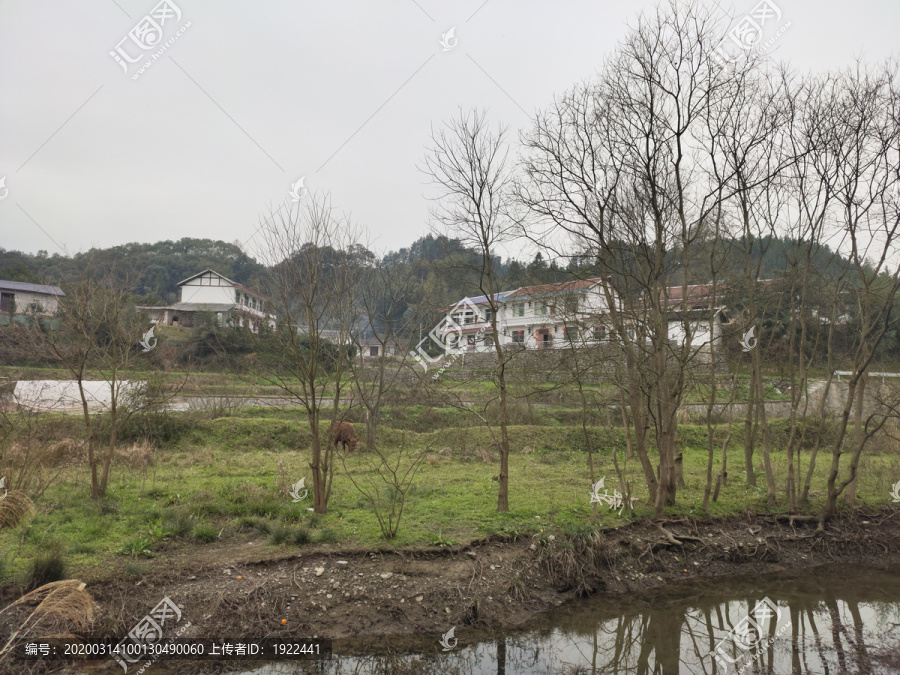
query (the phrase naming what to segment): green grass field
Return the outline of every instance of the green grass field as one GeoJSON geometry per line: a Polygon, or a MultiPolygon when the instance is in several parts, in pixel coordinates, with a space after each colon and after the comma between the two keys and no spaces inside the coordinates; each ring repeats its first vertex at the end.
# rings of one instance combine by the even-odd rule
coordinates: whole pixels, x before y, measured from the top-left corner
{"type": "MultiPolygon", "coordinates": [[[[585,438],[575,424],[517,425],[510,428],[511,445],[509,513],[496,512],[499,463],[487,427],[463,426],[459,411],[413,407],[387,410],[379,441],[390,459],[401,451],[426,454],[409,489],[397,537],[389,542],[384,540],[372,507],[351,482],[338,461],[327,515],[310,513],[311,497],[294,504],[287,488],[304,476],[310,488],[309,449],[310,430],[297,411],[248,408],[231,417],[212,419],[189,413],[170,414],[171,440],[147,453],[140,445],[118,453],[106,499],[91,501],[89,469],[84,462],[70,467],[35,503],[37,515],[17,527],[0,529],[0,581],[25,583],[35,560],[50,550],[64,551],[67,575],[92,580],[121,572],[140,574],[144,560],[172,551],[198,551],[214,542],[236,544],[258,539],[261,550],[276,552],[299,546],[335,543],[349,547],[422,546],[467,542],[494,533],[533,534],[574,531],[626,522],[614,512],[600,506],[596,519],[589,498],[591,484],[585,438]]],[[[709,511],[712,517],[752,511],[767,513],[761,455],[756,456],[759,488],[747,486],[744,475],[742,425],[734,425],[729,452],[729,482],[709,511]]],[[[705,427],[683,425],[680,430],[686,484],[669,513],[672,517],[701,515],[707,456],[705,427]]],[[[653,516],[637,460],[625,460],[622,429],[593,428],[595,475],[605,478],[610,493],[617,484],[611,456],[615,447],[636,498],[635,518],[653,516]]],[[[890,503],[891,484],[900,479],[900,457],[894,443],[886,438],[874,443],[864,459],[858,493],[858,503],[875,506],[890,503]]],[[[380,486],[382,505],[390,490],[376,479],[370,464],[376,457],[361,449],[347,457],[347,467],[358,480],[380,486]]],[[[819,457],[807,512],[814,513],[822,501],[830,454],[819,457]]],[[[45,423],[53,437],[76,431],[78,418],[47,415],[45,423]]],[[[786,469],[783,451],[773,452],[779,494],[783,494],[786,469]]],[[[771,447],[783,447],[787,426],[777,421],[771,424],[771,447]]],[[[714,472],[718,472],[721,444],[728,430],[717,427],[714,472]]],[[[804,468],[810,454],[803,451],[804,468]]]]}

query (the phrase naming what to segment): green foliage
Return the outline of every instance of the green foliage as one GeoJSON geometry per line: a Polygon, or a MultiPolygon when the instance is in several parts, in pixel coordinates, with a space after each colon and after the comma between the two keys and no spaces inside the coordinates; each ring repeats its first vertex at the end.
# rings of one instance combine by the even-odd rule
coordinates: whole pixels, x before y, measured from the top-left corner
{"type": "Polygon", "coordinates": [[[288,540],[292,530],[280,524],[276,523],[270,527],[269,534],[269,544],[274,545],[278,545],[283,543],[288,540]]]}
{"type": "Polygon", "coordinates": [[[293,531],[290,538],[291,542],[297,545],[304,545],[310,543],[312,540],[312,536],[309,530],[305,528],[298,528],[293,531]]]}
{"type": "Polygon", "coordinates": [[[458,545],[460,543],[457,541],[443,536],[442,529],[443,528],[439,528],[438,534],[431,534],[432,539],[431,544],[437,546],[441,547],[458,545]]]}
{"type": "Polygon", "coordinates": [[[193,530],[193,537],[198,541],[207,543],[213,541],[217,538],[218,534],[217,528],[210,524],[201,523],[196,525],[193,530]]]}
{"type": "Polygon", "coordinates": [[[315,539],[316,543],[323,544],[327,544],[336,543],[339,541],[339,537],[335,531],[331,529],[325,529],[320,531],[317,535],[315,539]]]}
{"type": "Polygon", "coordinates": [[[135,558],[140,556],[151,557],[154,555],[151,550],[152,542],[150,538],[146,536],[140,536],[126,541],[120,548],[116,550],[116,555],[123,555],[135,558]]]}

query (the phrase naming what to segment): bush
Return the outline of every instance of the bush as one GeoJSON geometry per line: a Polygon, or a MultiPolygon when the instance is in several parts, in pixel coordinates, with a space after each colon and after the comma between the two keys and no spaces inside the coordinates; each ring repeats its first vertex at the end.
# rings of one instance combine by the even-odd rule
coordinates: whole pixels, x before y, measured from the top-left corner
{"type": "Polygon", "coordinates": [[[28,574],[28,584],[29,589],[37,588],[51,582],[59,581],[65,578],[66,565],[65,558],[66,551],[64,545],[58,541],[53,541],[39,549],[31,563],[28,574]]]}
{"type": "Polygon", "coordinates": [[[290,529],[278,524],[274,524],[270,530],[269,537],[269,544],[274,545],[278,545],[285,542],[291,534],[290,529]]]}
{"type": "Polygon", "coordinates": [[[299,545],[304,545],[310,543],[312,539],[311,533],[307,529],[303,528],[299,528],[293,532],[290,538],[292,543],[299,545]]]}

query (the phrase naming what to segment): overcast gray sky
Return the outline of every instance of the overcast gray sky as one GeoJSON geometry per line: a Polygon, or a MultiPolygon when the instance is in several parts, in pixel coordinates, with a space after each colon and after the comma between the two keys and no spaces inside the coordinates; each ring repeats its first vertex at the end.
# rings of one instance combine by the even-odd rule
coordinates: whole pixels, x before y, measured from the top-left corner
{"type": "MultiPolygon", "coordinates": [[[[486,108],[491,119],[507,124],[514,132],[529,127],[529,116],[575,82],[592,76],[649,1],[410,0],[310,2],[296,1],[173,0],[179,12],[154,0],[0,0],[0,180],[0,247],[31,252],[84,249],[192,236],[244,242],[254,233],[267,209],[287,199],[291,185],[304,175],[307,188],[331,191],[334,202],[368,230],[372,247],[379,251],[403,247],[428,231],[428,187],[419,169],[432,127],[453,116],[459,106],[486,108]],[[164,41],[175,40],[143,74],[137,70],[160,46],[143,50],[127,35],[148,14],[155,15],[164,41]],[[145,56],[126,70],[109,53],[118,47],[128,57],[145,56]],[[453,27],[455,39],[440,40],[453,27]]],[[[857,55],[876,62],[894,54],[900,15],[898,0],[773,0],[791,25],[778,40],[776,56],[806,71],[848,66],[857,55]]],[[[759,1],[722,3],[723,16],[742,17],[759,1]]],[[[153,25],[137,38],[153,41],[153,25]]]]}

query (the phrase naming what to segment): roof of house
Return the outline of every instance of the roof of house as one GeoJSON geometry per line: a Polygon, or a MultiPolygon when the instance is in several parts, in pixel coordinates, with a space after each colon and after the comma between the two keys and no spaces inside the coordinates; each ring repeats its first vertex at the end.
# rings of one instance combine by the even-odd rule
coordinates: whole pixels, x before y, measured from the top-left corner
{"type": "Polygon", "coordinates": [[[38,293],[48,295],[65,296],[65,294],[59,287],[55,286],[13,281],[0,280],[0,289],[27,292],[38,293]]]}
{"type": "MultiPolygon", "coordinates": [[[[684,297],[687,304],[694,304],[710,300],[717,301],[721,301],[729,289],[728,285],[724,283],[719,283],[715,285],[715,296],[713,296],[713,283],[706,284],[693,284],[686,287],[687,292],[686,297],[684,293],[685,289],[682,285],[671,286],[665,289],[665,294],[668,298],[668,305],[681,304],[684,297]]],[[[763,285],[770,285],[776,281],[773,279],[757,279],[757,283],[763,285]]]]}
{"type": "Polygon", "coordinates": [[[532,297],[585,290],[591,288],[601,281],[601,278],[599,278],[573,280],[555,283],[523,287],[518,289],[510,294],[507,299],[532,297]]]}
{"type": "MultiPolygon", "coordinates": [[[[685,287],[680,285],[666,288],[664,292],[668,299],[668,304],[679,304],[685,297],[688,303],[696,302],[709,299],[713,294],[713,284],[696,284],[685,287]]],[[[724,284],[716,284],[716,294],[724,294],[725,290],[724,284]]]]}
{"type": "Polygon", "coordinates": [[[177,283],[177,285],[180,286],[190,281],[207,273],[211,273],[230,283],[234,285],[236,282],[229,279],[211,269],[206,269],[187,278],[177,283]]]}
{"type": "Polygon", "coordinates": [[[182,286],[190,281],[207,273],[211,273],[228,282],[235,288],[242,290],[265,299],[269,297],[262,293],[249,288],[226,277],[211,269],[206,269],[183,280],[177,283],[178,286],[182,286]]]}

